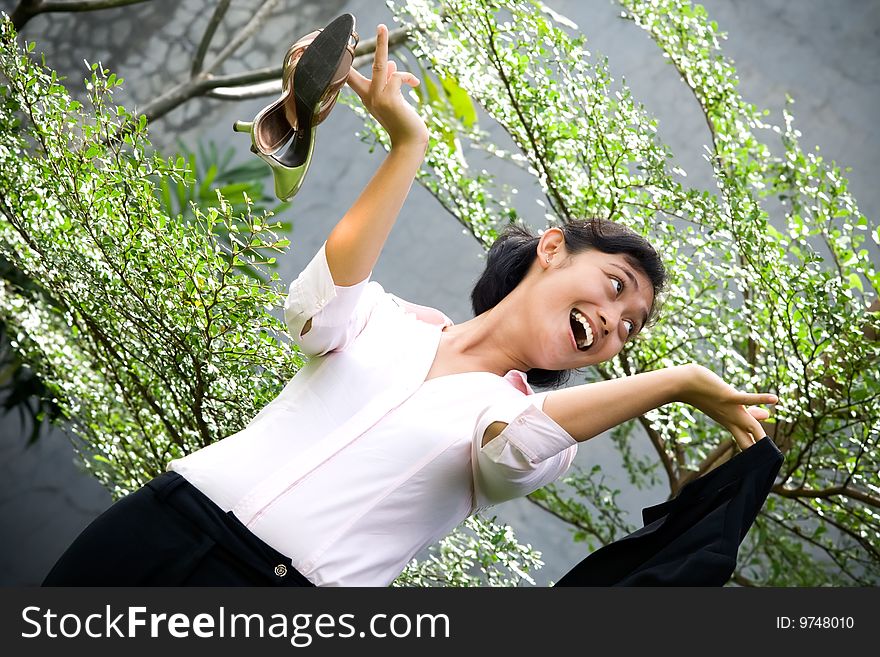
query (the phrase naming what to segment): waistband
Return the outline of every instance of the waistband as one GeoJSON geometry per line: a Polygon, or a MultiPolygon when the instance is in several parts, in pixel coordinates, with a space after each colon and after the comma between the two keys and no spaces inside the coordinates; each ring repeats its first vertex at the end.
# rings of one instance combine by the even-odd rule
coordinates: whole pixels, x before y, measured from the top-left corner
{"type": "Polygon", "coordinates": [[[277,586],[314,586],[314,584],[294,568],[289,558],[267,544],[254,534],[231,512],[225,512],[203,493],[177,472],[168,471],[161,474],[146,484],[155,494],[157,499],[175,509],[223,548],[264,576],[267,584],[277,586]]]}

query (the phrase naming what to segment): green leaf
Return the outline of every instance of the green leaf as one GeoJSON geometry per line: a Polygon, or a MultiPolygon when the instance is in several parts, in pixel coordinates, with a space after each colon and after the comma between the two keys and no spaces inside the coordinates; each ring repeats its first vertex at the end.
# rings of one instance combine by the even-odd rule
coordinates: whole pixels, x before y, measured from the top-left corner
{"type": "Polygon", "coordinates": [[[470,96],[462,89],[454,78],[446,76],[440,78],[441,83],[453,112],[456,117],[463,122],[465,126],[469,128],[473,126],[477,119],[477,114],[470,96]]]}
{"type": "Polygon", "coordinates": [[[440,106],[444,101],[440,94],[440,92],[438,88],[431,78],[431,77],[426,74],[423,78],[423,84],[427,92],[428,98],[430,103],[436,106],[440,106]]]}
{"type": "Polygon", "coordinates": [[[199,187],[199,199],[208,200],[210,196],[211,203],[217,198],[212,196],[210,193],[212,183],[216,177],[218,169],[216,164],[212,164],[203,175],[201,183],[199,187]]]}

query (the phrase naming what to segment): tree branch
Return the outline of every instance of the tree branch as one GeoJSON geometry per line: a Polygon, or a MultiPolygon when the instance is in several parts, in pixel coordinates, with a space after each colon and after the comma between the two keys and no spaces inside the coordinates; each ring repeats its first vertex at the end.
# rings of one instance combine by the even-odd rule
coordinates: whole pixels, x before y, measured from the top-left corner
{"type": "Polygon", "coordinates": [[[777,524],[785,530],[793,534],[803,541],[818,548],[825,552],[832,561],[837,565],[840,570],[851,578],[856,584],[860,583],[859,578],[855,575],[846,567],[846,563],[842,562],[838,556],[838,554],[846,555],[845,551],[841,550],[836,550],[830,546],[825,544],[806,534],[794,524],[788,524],[776,518],[769,514],[761,512],[761,517],[765,517],[777,524]]]}
{"type": "MultiPolygon", "coordinates": [[[[224,100],[239,100],[280,95],[282,89],[281,76],[283,67],[261,68],[251,72],[210,78],[211,81],[216,81],[221,84],[208,89],[201,95],[224,100]]],[[[354,58],[352,65],[356,70],[372,62],[372,53],[354,58]]]]}
{"type": "MultiPolygon", "coordinates": [[[[659,433],[652,427],[650,422],[641,414],[637,419],[647,434],[661,461],[668,478],[670,489],[674,494],[677,489],[678,483],[674,465],[663,440],[659,433]]],[[[623,369],[628,376],[632,375],[631,367],[627,359],[621,355],[619,358],[623,369]]],[[[609,378],[601,368],[597,368],[601,376],[607,380],[609,378]]]]}
{"type": "Polygon", "coordinates": [[[734,447],[734,440],[724,440],[707,455],[696,471],[688,471],[678,480],[678,490],[691,481],[703,475],[710,470],[715,463],[720,459],[724,458],[729,451],[734,447]]]}
{"type": "Polygon", "coordinates": [[[530,496],[526,496],[526,500],[531,503],[560,520],[576,528],[593,535],[602,540],[595,528],[580,523],[577,519],[577,514],[573,514],[575,517],[567,517],[555,510],[543,504],[539,501],[534,499],[530,496]]]}
{"type": "Polygon", "coordinates": [[[663,439],[657,431],[653,428],[648,420],[641,414],[637,419],[647,434],[652,444],[662,463],[668,479],[671,491],[674,493],[679,485],[675,472],[674,465],[665,447],[663,439]]]}
{"type": "Polygon", "coordinates": [[[510,80],[504,68],[504,64],[495,46],[495,33],[491,21],[483,14],[486,19],[486,25],[489,35],[488,43],[492,62],[500,77],[512,106],[524,130],[534,152],[537,161],[546,176],[546,183],[552,196],[551,201],[555,199],[557,212],[566,220],[571,220],[571,214],[564,200],[554,185],[554,179],[548,163],[545,160],[543,151],[539,146],[535,138],[535,131],[523,113],[521,106],[512,89],[510,80]]]}
{"type": "Polygon", "coordinates": [[[758,584],[749,579],[744,576],[738,571],[735,571],[732,577],[733,581],[737,584],[744,587],[757,587],[758,584]]]}
{"type": "MultiPolygon", "coordinates": [[[[261,68],[253,71],[221,76],[212,76],[209,71],[217,63],[216,59],[210,67],[184,82],[179,83],[145,106],[138,114],[146,116],[149,122],[158,119],[193,97],[205,95],[228,100],[266,96],[280,93],[283,66],[261,68]],[[258,88],[247,88],[237,93],[235,88],[271,81],[272,85],[265,85],[258,88]]],[[[356,68],[373,59],[365,56],[375,52],[376,40],[375,37],[359,43],[355,51],[357,57],[352,64],[356,68]]],[[[410,29],[405,27],[389,32],[389,49],[408,42],[410,29]]]]}
{"type": "Polygon", "coordinates": [[[863,491],[857,489],[849,485],[837,486],[820,489],[808,489],[801,486],[797,488],[787,488],[781,484],[777,484],[772,487],[771,491],[778,494],[783,497],[794,499],[799,498],[826,498],[838,495],[843,495],[862,502],[876,508],[880,508],[880,498],[863,491]]]}
{"type": "Polygon", "coordinates": [[[240,29],[236,35],[232,40],[209,65],[205,67],[203,73],[207,74],[214,70],[252,36],[256,32],[269,16],[270,12],[278,4],[279,0],[264,0],[263,4],[259,8],[244,27],[240,29]]]}
{"type": "Polygon", "coordinates": [[[865,550],[875,561],[880,559],[880,552],[868,539],[864,538],[857,533],[855,528],[846,526],[838,522],[825,513],[821,513],[820,510],[800,499],[795,499],[796,503],[802,506],[815,516],[819,522],[823,521],[833,526],[839,530],[844,534],[850,537],[865,549],[865,550]]]}
{"type": "Polygon", "coordinates": [[[197,49],[192,65],[190,73],[193,78],[197,76],[202,70],[204,59],[217,28],[228,10],[231,0],[220,0],[214,10],[197,49]]]}
{"type": "Polygon", "coordinates": [[[35,0],[21,0],[11,14],[11,19],[14,27],[17,32],[33,17],[42,13],[55,12],[80,12],[120,7],[145,2],[146,0],[73,0],[69,1],[35,0]]]}

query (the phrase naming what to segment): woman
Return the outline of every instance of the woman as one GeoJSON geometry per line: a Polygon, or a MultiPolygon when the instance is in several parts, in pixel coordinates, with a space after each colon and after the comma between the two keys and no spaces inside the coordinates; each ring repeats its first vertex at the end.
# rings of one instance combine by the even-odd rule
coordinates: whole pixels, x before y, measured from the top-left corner
{"type": "Polygon", "coordinates": [[[612,359],[650,320],[666,274],[655,252],[641,237],[611,222],[586,221],[547,230],[539,238],[514,228],[498,237],[472,295],[475,318],[456,326],[439,310],[411,304],[388,293],[369,277],[424,157],[428,138],[426,125],[401,94],[401,86],[420,82],[387,60],[388,28],[379,25],[371,79],[352,69],[347,82],[389,134],[393,146],[371,181],[291,287],[283,311],[290,334],[311,360],[241,432],[168,464],[169,471],[117,503],[88,527],[60,560],[43,584],[302,585],[388,585],[420,549],[439,539],[475,511],[533,491],[561,476],[572,462],[578,443],[672,400],[690,403],[727,428],[744,450],[765,434],[759,423],[769,412],[747,404],[776,403],[775,395],[739,392],[700,365],[679,366],[614,380],[534,394],[529,384],[560,385],[568,371],[612,359]]]}

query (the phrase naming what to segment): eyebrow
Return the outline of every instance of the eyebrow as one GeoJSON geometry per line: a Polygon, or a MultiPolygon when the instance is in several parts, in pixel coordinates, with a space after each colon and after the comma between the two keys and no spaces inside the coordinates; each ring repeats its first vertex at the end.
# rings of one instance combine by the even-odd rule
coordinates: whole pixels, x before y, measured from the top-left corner
{"type": "MultiPolygon", "coordinates": [[[[633,274],[629,269],[622,266],[616,263],[609,263],[613,266],[623,271],[632,283],[637,292],[639,289],[639,284],[637,280],[633,274]]],[[[640,331],[644,326],[647,321],[648,313],[644,312],[641,324],[639,327],[640,331]]]]}

